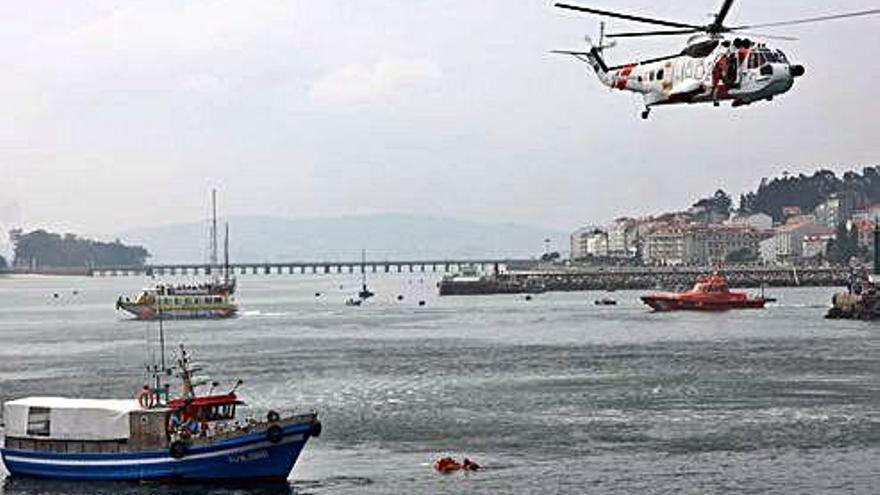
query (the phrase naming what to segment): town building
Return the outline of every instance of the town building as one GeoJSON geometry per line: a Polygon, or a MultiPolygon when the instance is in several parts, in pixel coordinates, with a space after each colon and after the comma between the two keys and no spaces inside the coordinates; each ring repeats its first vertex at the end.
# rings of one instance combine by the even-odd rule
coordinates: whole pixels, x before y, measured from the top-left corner
{"type": "Polygon", "coordinates": [[[710,225],[691,224],[684,226],[669,226],[657,229],[649,234],[646,239],[645,258],[648,263],[660,265],[692,265],[707,266],[726,262],[732,253],[745,252],[755,258],[758,258],[759,242],[768,236],[766,232],[744,226],[710,225]]]}
{"type": "Polygon", "coordinates": [[[603,258],[608,257],[608,233],[598,229],[587,237],[586,246],[587,244],[587,255],[592,257],[603,258]]]}
{"type": "Polygon", "coordinates": [[[828,227],[835,228],[842,223],[849,219],[853,211],[853,202],[851,194],[840,193],[833,195],[816,207],[813,212],[817,224],[828,227]]]}
{"type": "Polygon", "coordinates": [[[824,259],[827,255],[829,241],[834,240],[835,236],[832,234],[808,235],[803,238],[802,247],[801,258],[805,260],[815,260],[824,259]]]}
{"type": "Polygon", "coordinates": [[[761,231],[766,231],[772,229],[773,225],[773,220],[771,216],[764,213],[754,213],[752,214],[738,214],[731,217],[725,224],[731,226],[744,226],[761,231]]]}
{"type": "Polygon", "coordinates": [[[772,236],[760,242],[759,247],[761,261],[767,264],[783,264],[800,261],[804,256],[804,238],[818,236],[834,236],[835,229],[810,221],[804,222],[790,222],[777,228],[772,236]]]}
{"type": "Polygon", "coordinates": [[[579,260],[591,257],[606,257],[608,254],[608,236],[606,232],[597,226],[589,226],[577,230],[572,234],[570,239],[571,245],[571,260],[579,260]]]}
{"type": "Polygon", "coordinates": [[[636,243],[638,239],[637,224],[636,220],[624,217],[617,219],[608,226],[607,233],[608,242],[607,253],[609,257],[618,258],[632,258],[636,256],[637,250],[636,243]]]}

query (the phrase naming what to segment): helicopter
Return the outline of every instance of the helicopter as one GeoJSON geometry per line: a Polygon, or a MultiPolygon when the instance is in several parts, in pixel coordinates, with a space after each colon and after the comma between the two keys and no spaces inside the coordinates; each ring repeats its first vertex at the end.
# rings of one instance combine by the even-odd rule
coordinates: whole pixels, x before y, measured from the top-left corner
{"type": "Polygon", "coordinates": [[[726,35],[737,33],[763,40],[797,40],[793,37],[751,33],[755,29],[802,24],[880,14],[880,9],[876,9],[775,22],[728,27],[724,23],[735,0],[725,0],[709,25],[690,24],[563,3],[554,3],[556,8],[641,23],[663,26],[664,30],[613,33],[606,36],[602,22],[598,43],[594,44],[589,36],[585,37],[587,47],[586,51],[555,50],[551,53],[570,55],[591,66],[602,83],[609,88],[643,94],[645,108],[640,117],[647,120],[653,106],[680,104],[711,103],[718,108],[722,101],[730,101],[733,107],[745,106],[760,101],[771,101],[777,96],[788,92],[806,71],[803,65],[791,63],[783,51],[745,37],[727,39],[726,35]],[[679,53],[611,67],[604,58],[604,51],[615,46],[615,40],[605,44],[605,38],[610,39],[690,35],[686,47],[679,53]]]}

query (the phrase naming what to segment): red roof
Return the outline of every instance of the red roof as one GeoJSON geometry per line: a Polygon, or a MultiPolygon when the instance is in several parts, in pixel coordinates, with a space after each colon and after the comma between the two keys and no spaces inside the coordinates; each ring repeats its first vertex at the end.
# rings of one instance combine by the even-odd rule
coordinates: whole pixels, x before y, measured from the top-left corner
{"type": "Polygon", "coordinates": [[[175,409],[182,408],[186,406],[198,406],[196,407],[223,405],[230,404],[238,404],[242,403],[237,398],[235,394],[224,394],[222,395],[216,395],[197,397],[188,401],[182,398],[173,399],[168,402],[168,407],[175,409]]]}

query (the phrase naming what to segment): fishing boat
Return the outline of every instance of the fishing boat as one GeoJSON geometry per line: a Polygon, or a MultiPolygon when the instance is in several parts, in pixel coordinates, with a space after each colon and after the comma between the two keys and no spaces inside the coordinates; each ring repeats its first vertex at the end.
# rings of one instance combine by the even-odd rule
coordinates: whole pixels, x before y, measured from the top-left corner
{"type": "Polygon", "coordinates": [[[194,377],[200,368],[192,363],[188,351],[181,345],[174,368],[165,368],[163,351],[162,365],[152,365],[152,380],[132,399],[97,399],[54,397],[27,397],[6,402],[3,406],[5,426],[5,440],[0,456],[11,476],[90,481],[236,482],[269,481],[286,481],[307,441],[320,435],[322,427],[316,412],[283,415],[270,410],[264,419],[240,418],[239,413],[244,405],[235,392],[242,382],[238,379],[228,392],[214,393],[218,383],[213,382],[205,395],[196,392],[208,384],[194,377]],[[180,381],[180,394],[171,398],[171,388],[163,379],[175,375],[180,381]]]}
{"type": "Polygon", "coordinates": [[[210,264],[206,271],[213,274],[212,278],[203,282],[192,284],[160,284],[144,289],[135,296],[118,296],[115,309],[130,313],[140,320],[167,319],[208,319],[227,318],[235,316],[239,310],[234,298],[237,282],[230,272],[228,251],[229,231],[228,224],[225,225],[224,250],[224,260],[222,269],[218,269],[217,242],[216,191],[212,191],[211,256],[210,264]]]}
{"type": "Polygon", "coordinates": [[[642,301],[656,311],[694,310],[699,311],[721,311],[735,309],[759,309],[764,307],[767,301],[763,296],[753,297],[745,293],[730,291],[728,282],[725,276],[718,271],[712,274],[698,277],[692,289],[684,292],[658,292],[641,297],[642,301]]]}

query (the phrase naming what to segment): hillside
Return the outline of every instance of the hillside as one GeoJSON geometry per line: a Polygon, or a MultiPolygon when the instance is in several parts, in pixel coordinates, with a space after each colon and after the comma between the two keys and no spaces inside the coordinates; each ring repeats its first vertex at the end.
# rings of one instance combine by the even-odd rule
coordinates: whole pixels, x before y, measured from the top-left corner
{"type": "Polygon", "coordinates": [[[740,199],[740,208],[742,212],[753,213],[760,212],[768,214],[777,222],[783,219],[783,207],[796,206],[805,212],[809,212],[834,194],[845,194],[854,208],[861,209],[880,202],[880,166],[863,168],[862,173],[851,171],[846,172],[840,177],[830,170],[818,170],[810,176],[804,174],[788,175],[770,180],[764,178],[756,191],[742,195],[740,199]]]}
{"type": "MultiPolygon", "coordinates": [[[[552,238],[554,250],[568,245],[568,233],[543,228],[513,224],[483,224],[452,219],[395,214],[383,214],[297,220],[263,216],[242,216],[229,218],[230,230],[230,258],[238,262],[251,262],[301,260],[350,260],[360,258],[361,249],[366,249],[369,259],[460,258],[495,257],[534,257],[542,254],[544,238],[552,238]]],[[[208,243],[208,230],[206,222],[190,222],[124,232],[117,234],[126,241],[146,246],[152,254],[151,262],[202,262],[207,259],[208,243]]]]}

